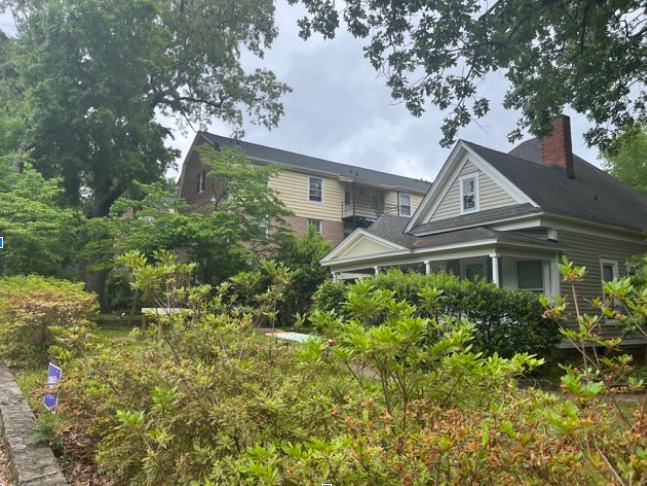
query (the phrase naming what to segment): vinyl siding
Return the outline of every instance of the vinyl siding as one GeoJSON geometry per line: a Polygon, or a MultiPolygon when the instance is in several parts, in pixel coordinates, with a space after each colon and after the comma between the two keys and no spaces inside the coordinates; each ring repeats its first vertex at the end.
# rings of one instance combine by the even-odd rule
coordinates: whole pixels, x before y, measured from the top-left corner
{"type": "MultiPolygon", "coordinates": [[[[388,214],[399,215],[398,198],[399,191],[386,191],[384,197],[384,201],[385,207],[396,208],[388,214]]],[[[423,195],[401,191],[403,193],[409,194],[411,196],[412,204],[412,210],[411,215],[413,215],[417,209],[421,202],[425,195],[423,195]]]]}
{"type": "MultiPolygon", "coordinates": [[[[619,277],[626,277],[626,262],[629,257],[645,251],[645,245],[636,243],[625,242],[618,240],[593,236],[572,232],[560,230],[558,234],[559,242],[566,244],[569,248],[563,253],[576,265],[586,267],[586,276],[580,283],[576,284],[576,290],[580,307],[580,312],[592,314],[596,312],[591,305],[586,302],[602,295],[601,259],[616,260],[618,264],[619,277]]],[[[561,293],[568,297],[568,302],[572,304],[571,288],[566,284],[562,283],[561,293]]],[[[608,336],[614,336],[620,333],[619,329],[609,326],[608,331],[608,336]]],[[[571,304],[569,310],[575,312],[571,304]]]]}
{"type": "Polygon", "coordinates": [[[341,221],[341,204],[344,199],[344,185],[336,179],[319,176],[288,170],[284,170],[270,180],[270,186],[278,192],[283,203],[297,216],[330,221],[341,221]],[[309,177],[318,177],[323,179],[323,202],[317,202],[309,201],[309,177]]]}
{"type": "Polygon", "coordinates": [[[347,257],[372,254],[385,252],[394,250],[394,248],[388,246],[370,239],[365,238],[339,257],[347,257]]]}
{"type": "MultiPolygon", "coordinates": [[[[479,209],[484,210],[494,209],[514,205],[518,203],[489,177],[482,172],[479,172],[478,181],[479,209]]],[[[467,175],[478,171],[478,168],[468,161],[460,172],[458,176],[451,185],[443,200],[436,209],[430,221],[435,221],[461,216],[460,185],[459,176],[467,175]]]]}

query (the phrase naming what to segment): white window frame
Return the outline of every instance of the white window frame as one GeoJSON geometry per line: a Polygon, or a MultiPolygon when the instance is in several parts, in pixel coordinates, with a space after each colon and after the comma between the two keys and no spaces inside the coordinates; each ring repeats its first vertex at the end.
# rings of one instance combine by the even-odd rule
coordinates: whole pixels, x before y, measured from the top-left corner
{"type": "Polygon", "coordinates": [[[323,234],[323,221],[318,219],[312,219],[308,218],[308,226],[311,225],[315,226],[316,229],[318,233],[323,234]]]}
{"type": "Polygon", "coordinates": [[[460,215],[473,213],[479,211],[479,172],[475,172],[473,173],[467,174],[459,177],[460,197],[460,201],[459,201],[461,212],[460,210],[460,215]],[[474,208],[465,209],[464,204],[464,181],[469,179],[474,179],[474,196],[475,204],[474,208]]]}
{"type": "Polygon", "coordinates": [[[401,216],[406,216],[410,217],[413,213],[412,206],[412,196],[408,193],[398,193],[398,215],[401,216]],[[403,205],[402,203],[402,196],[410,198],[409,199],[409,204],[407,205],[403,205]],[[405,206],[409,208],[409,214],[403,214],[402,209],[403,206],[405,206]]]}
{"type": "Polygon", "coordinates": [[[524,290],[533,293],[537,294],[541,294],[545,293],[546,285],[546,279],[545,264],[543,260],[537,259],[516,259],[514,264],[515,266],[515,278],[516,280],[515,285],[518,290],[524,290]],[[523,263],[526,262],[539,262],[540,266],[541,284],[541,288],[521,288],[519,285],[519,263],[523,263]]]}
{"type": "Polygon", "coordinates": [[[200,194],[206,191],[206,170],[202,170],[198,175],[198,185],[197,183],[198,189],[197,194],[200,194]]]}
{"type": "Polygon", "coordinates": [[[323,204],[324,202],[324,179],[320,177],[308,177],[307,194],[307,198],[308,202],[318,204],[323,204]],[[311,182],[314,178],[314,180],[319,180],[321,183],[321,201],[312,200],[311,197],[311,182]]]}

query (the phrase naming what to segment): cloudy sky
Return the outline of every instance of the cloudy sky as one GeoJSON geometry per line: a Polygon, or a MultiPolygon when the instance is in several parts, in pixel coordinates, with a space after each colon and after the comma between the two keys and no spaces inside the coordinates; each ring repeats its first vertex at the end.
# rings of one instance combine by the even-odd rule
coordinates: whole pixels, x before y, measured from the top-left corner
{"type": "MultiPolygon", "coordinates": [[[[451,150],[439,146],[443,113],[433,106],[420,118],[412,117],[404,106],[393,104],[384,78],[379,78],[363,55],[362,48],[364,43],[341,31],[334,40],[323,40],[319,35],[304,41],[298,37],[297,19],[303,15],[301,8],[288,6],[286,0],[278,0],[276,18],[280,34],[262,62],[263,66],[273,70],[279,78],[293,88],[293,92],[283,98],[285,114],[278,128],[271,131],[247,123],[245,140],[282,149],[330,160],[418,178],[433,180],[451,150]]],[[[514,146],[507,142],[506,135],[516,127],[517,114],[500,107],[507,81],[496,73],[483,86],[491,98],[491,112],[477,124],[473,123],[459,132],[460,138],[507,152],[514,146]]],[[[571,118],[574,152],[598,166],[597,150],[586,148],[581,135],[591,126],[583,115],[566,112],[571,118]]],[[[215,119],[208,129],[213,133],[229,136],[232,128],[215,119]]],[[[186,152],[195,134],[177,135],[174,145],[186,152]]]]}
{"type": "MultiPolygon", "coordinates": [[[[412,117],[404,106],[392,102],[384,78],[380,78],[363,56],[363,41],[355,39],[344,31],[340,31],[334,40],[323,40],[319,35],[305,41],[298,37],[297,19],[303,16],[303,7],[289,7],[286,0],[277,0],[276,22],[280,33],[264,60],[246,59],[250,67],[262,66],[273,70],[278,78],[292,87],[293,92],[283,97],[285,114],[278,128],[271,131],[248,123],[244,127],[247,141],[343,163],[429,180],[434,179],[450,150],[439,146],[443,113],[430,105],[426,114],[419,118],[412,117]]],[[[502,76],[494,73],[482,87],[491,99],[491,112],[477,124],[473,123],[459,132],[460,138],[503,151],[512,149],[505,136],[516,127],[517,113],[502,109],[501,103],[507,84],[502,76]]],[[[586,148],[581,135],[590,127],[584,116],[566,112],[571,117],[574,152],[598,166],[597,150],[586,148]]],[[[193,131],[185,134],[177,130],[172,145],[182,150],[181,164],[195,135],[193,131]]],[[[232,134],[232,128],[216,119],[206,128],[213,133],[226,136],[232,134]]],[[[12,18],[3,14],[0,18],[0,28],[10,33],[14,32],[12,18]]],[[[168,174],[177,177],[177,170],[168,174]]]]}

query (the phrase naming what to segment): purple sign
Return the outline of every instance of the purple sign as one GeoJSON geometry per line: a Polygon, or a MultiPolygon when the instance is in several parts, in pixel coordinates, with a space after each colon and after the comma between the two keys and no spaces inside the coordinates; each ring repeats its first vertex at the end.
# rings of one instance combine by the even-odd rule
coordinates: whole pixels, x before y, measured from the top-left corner
{"type": "MultiPolygon", "coordinates": [[[[57,383],[61,380],[62,374],[62,370],[58,367],[51,363],[49,363],[48,372],[48,378],[47,383],[49,388],[53,389],[57,383]]],[[[55,413],[55,410],[52,410],[57,406],[58,400],[58,395],[54,392],[48,392],[45,394],[44,403],[45,407],[53,413],[55,413]]]]}

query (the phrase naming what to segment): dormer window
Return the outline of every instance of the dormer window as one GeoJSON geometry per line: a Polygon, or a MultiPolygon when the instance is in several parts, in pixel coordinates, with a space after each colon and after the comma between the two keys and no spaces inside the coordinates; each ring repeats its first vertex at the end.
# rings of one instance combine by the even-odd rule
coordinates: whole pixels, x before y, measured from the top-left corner
{"type": "Polygon", "coordinates": [[[461,214],[464,214],[478,211],[478,173],[460,177],[461,214]]]}

